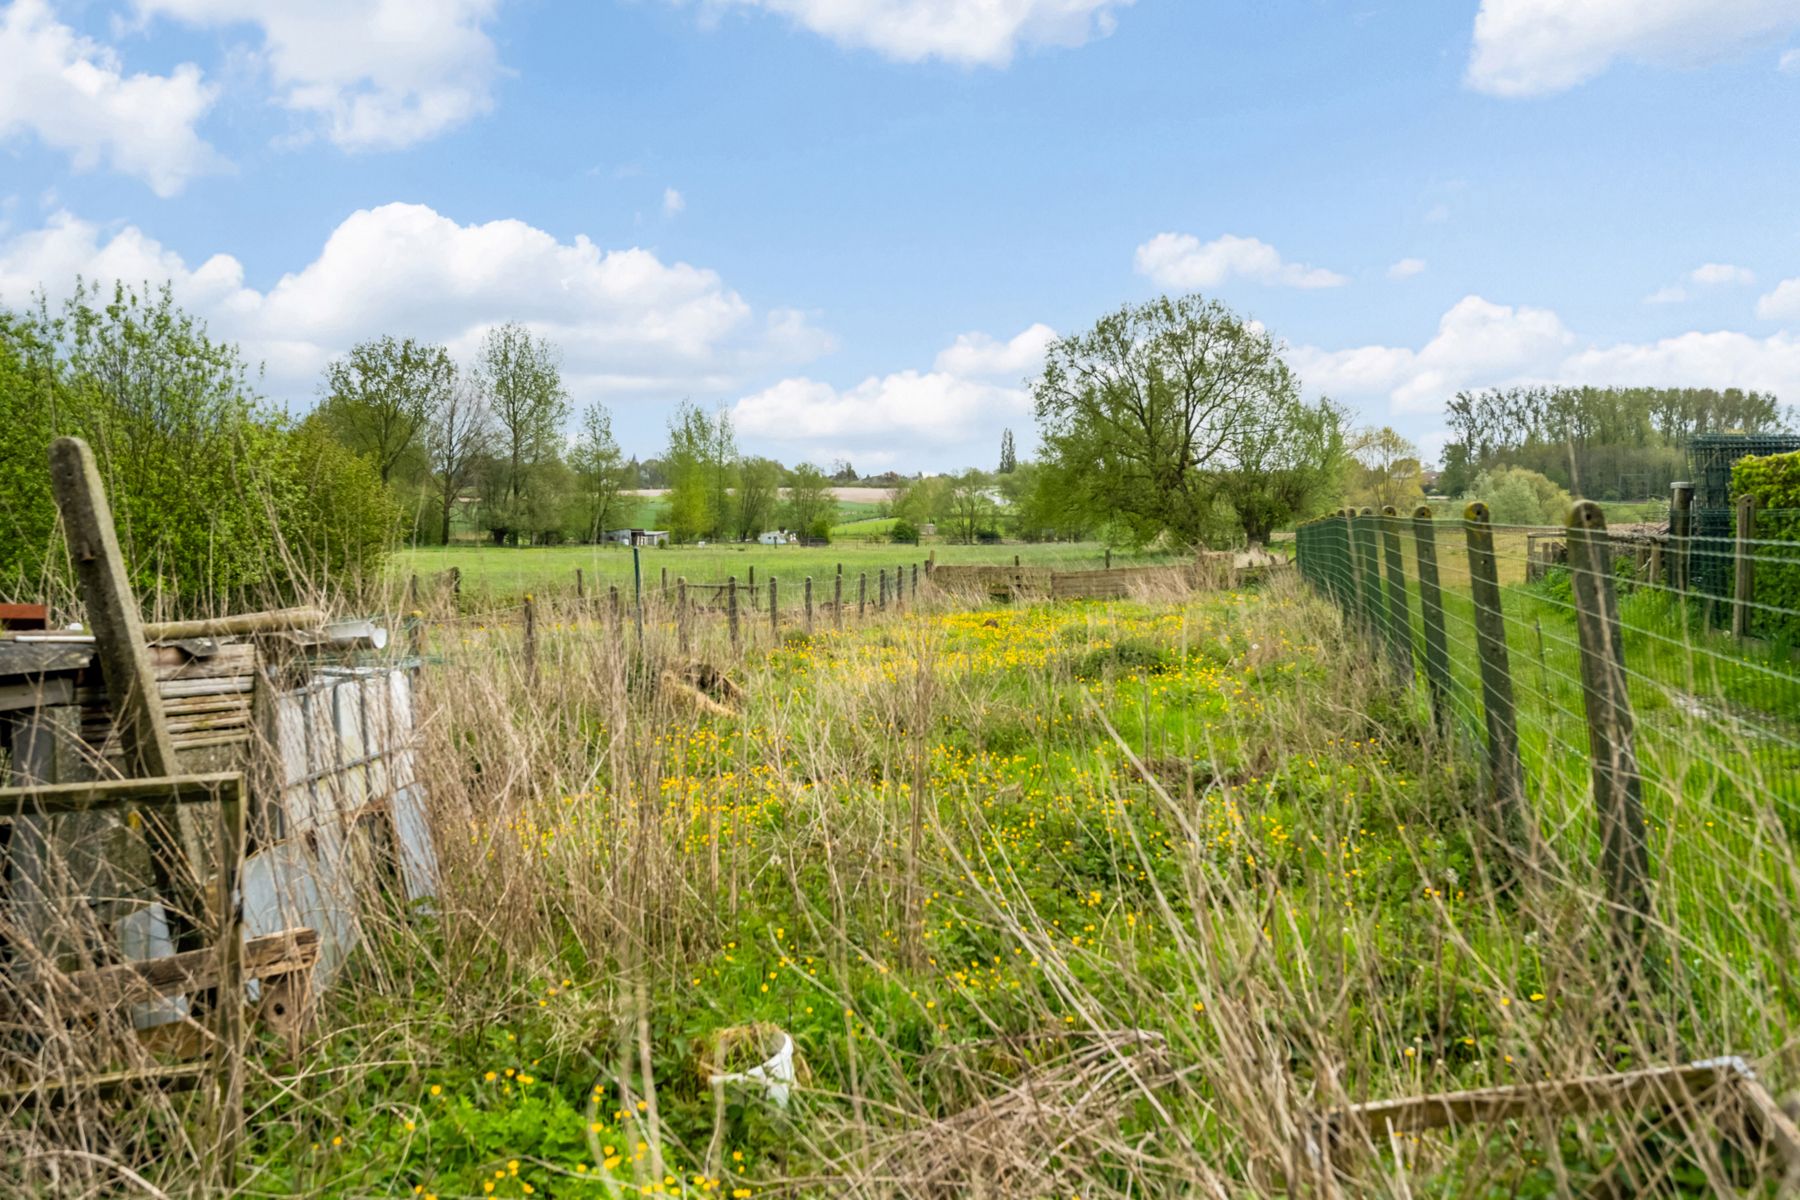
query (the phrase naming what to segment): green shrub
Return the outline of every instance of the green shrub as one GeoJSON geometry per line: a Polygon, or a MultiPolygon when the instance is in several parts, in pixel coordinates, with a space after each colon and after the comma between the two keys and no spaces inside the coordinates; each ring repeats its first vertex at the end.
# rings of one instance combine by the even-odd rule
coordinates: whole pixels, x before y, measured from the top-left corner
{"type": "MultiPolygon", "coordinates": [[[[1738,459],[1732,468],[1731,494],[1734,500],[1747,496],[1758,499],[1762,511],[1757,515],[1756,538],[1766,542],[1800,543],[1800,452],[1738,459]]],[[[1755,633],[1789,643],[1800,641],[1800,552],[1791,546],[1761,546],[1755,577],[1755,603],[1787,611],[1779,613],[1760,608],[1753,616],[1755,633]]]]}
{"type": "Polygon", "coordinates": [[[257,398],[237,348],[211,338],[203,324],[179,310],[168,290],[142,294],[120,286],[107,294],[83,286],[56,316],[43,309],[22,315],[0,314],[0,582],[0,593],[38,599],[66,568],[48,479],[48,447],[56,436],[81,436],[93,449],[133,586],[179,614],[263,603],[350,576],[370,576],[393,540],[398,509],[373,468],[308,420],[297,424],[257,398]]]}
{"type": "Polygon", "coordinates": [[[910,521],[902,519],[895,522],[890,532],[891,540],[896,543],[917,545],[920,540],[920,529],[910,521]]]}
{"type": "Polygon", "coordinates": [[[1518,467],[1504,467],[1485,471],[1476,477],[1466,498],[1487,502],[1493,523],[1501,525],[1561,525],[1565,523],[1571,503],[1570,494],[1541,473],[1518,467]]]}

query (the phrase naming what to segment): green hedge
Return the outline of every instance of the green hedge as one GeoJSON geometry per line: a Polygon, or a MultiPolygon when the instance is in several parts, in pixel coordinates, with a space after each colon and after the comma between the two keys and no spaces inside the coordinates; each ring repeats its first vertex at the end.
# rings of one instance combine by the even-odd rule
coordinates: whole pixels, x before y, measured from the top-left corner
{"type": "Polygon", "coordinates": [[[1762,510],[1757,517],[1756,538],[1764,542],[1786,542],[1792,545],[1759,547],[1753,599],[1759,604],[1784,609],[1785,613],[1756,612],[1752,631],[1762,636],[1790,642],[1800,642],[1800,452],[1792,453],[1739,459],[1732,468],[1731,493],[1734,501],[1748,495],[1758,499],[1762,510]]]}

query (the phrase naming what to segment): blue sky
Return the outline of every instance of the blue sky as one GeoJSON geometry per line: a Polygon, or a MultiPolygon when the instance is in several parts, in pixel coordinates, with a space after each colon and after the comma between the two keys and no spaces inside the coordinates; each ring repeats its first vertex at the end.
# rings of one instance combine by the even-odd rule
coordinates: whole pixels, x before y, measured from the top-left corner
{"type": "Polygon", "coordinates": [[[1800,0],[1470,0],[1460,3],[1143,0],[352,0],[0,0],[0,304],[66,293],[75,277],[171,280],[181,300],[265,366],[264,392],[298,411],[312,404],[321,367],[360,338],[391,332],[441,340],[465,358],[491,324],[516,317],[558,342],[576,403],[606,402],[628,451],[654,454],[676,400],[731,406],[745,447],[781,457],[913,470],[992,464],[1004,426],[1031,444],[1027,381],[1048,338],[1159,291],[1202,291],[1261,321],[1283,339],[1307,386],[1436,448],[1444,402],[1457,388],[1528,381],[1759,386],[1800,401],[1800,0]]]}

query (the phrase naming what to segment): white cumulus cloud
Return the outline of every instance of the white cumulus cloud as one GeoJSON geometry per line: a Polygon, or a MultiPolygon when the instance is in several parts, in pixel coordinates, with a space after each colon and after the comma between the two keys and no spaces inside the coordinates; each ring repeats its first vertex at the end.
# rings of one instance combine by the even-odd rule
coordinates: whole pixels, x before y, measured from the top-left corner
{"type": "Polygon", "coordinates": [[[0,9],[0,142],[26,133],[69,155],[79,170],[104,164],[144,181],[160,196],[174,195],[195,175],[222,167],[222,160],[194,128],[215,101],[216,90],[193,64],[182,64],[167,75],[127,73],[116,52],[57,21],[46,0],[16,0],[0,9]]]}
{"type": "Polygon", "coordinates": [[[981,378],[1033,376],[1041,369],[1047,349],[1058,335],[1047,325],[1038,322],[1007,341],[1000,341],[981,331],[958,335],[953,344],[938,354],[934,366],[937,371],[956,376],[981,378]]]}
{"type": "MultiPolygon", "coordinates": [[[[1419,348],[1373,345],[1335,350],[1301,347],[1291,357],[1309,389],[1342,399],[1384,402],[1392,413],[1437,413],[1458,389],[1533,383],[1608,386],[1696,386],[1769,390],[1790,400],[1800,396],[1800,338],[1786,331],[1763,339],[1735,331],[1689,332],[1652,341],[1599,344],[1582,340],[1551,310],[1496,304],[1474,295],[1457,302],[1441,319],[1436,334],[1419,348]]],[[[1800,314],[1800,283],[1797,279],[1793,295],[1800,314]]]]}
{"type": "Polygon", "coordinates": [[[663,193],[662,209],[665,216],[674,216],[685,210],[686,202],[684,195],[674,187],[667,187],[663,193]]]}
{"type": "Polygon", "coordinates": [[[1595,76],[1619,59],[1678,66],[1696,65],[1800,29],[1800,4],[1792,0],[1483,0],[1476,17],[1467,80],[1474,89],[1502,96],[1524,96],[1562,91],[1595,76]]]}
{"type": "Polygon", "coordinates": [[[1658,305],[1679,303],[1685,301],[1688,297],[1686,289],[1679,285],[1666,285],[1656,289],[1644,297],[1644,303],[1658,305]]]}
{"type": "Polygon", "coordinates": [[[1554,312],[1545,309],[1500,305],[1471,294],[1444,313],[1435,335],[1419,349],[1374,345],[1330,352],[1304,346],[1292,352],[1292,361],[1309,388],[1333,395],[1386,395],[1399,412],[1436,411],[1460,388],[1531,376],[1554,366],[1575,347],[1576,339],[1554,312]]]}
{"type": "Polygon", "coordinates": [[[1692,281],[1703,286],[1741,285],[1746,286],[1755,283],[1755,273],[1747,268],[1731,264],[1719,263],[1706,263],[1694,269],[1689,276],[1692,281]]]}
{"type": "Polygon", "coordinates": [[[731,412],[743,435],[779,445],[790,455],[822,462],[845,456],[859,463],[950,469],[973,464],[962,460],[973,446],[997,445],[1002,429],[1013,428],[1023,442],[1031,438],[1032,400],[1026,387],[998,382],[1001,377],[1029,375],[1041,367],[1045,349],[1056,334],[1047,326],[1036,323],[1011,339],[1001,340],[982,333],[964,333],[937,355],[932,371],[911,369],[867,378],[846,389],[808,377],[789,378],[737,400],[731,412]]]}
{"type": "Polygon", "coordinates": [[[164,17],[199,26],[222,28],[252,27],[261,35],[257,52],[284,107],[320,123],[333,143],[350,150],[393,149],[428,139],[489,110],[492,85],[499,71],[496,49],[484,28],[498,5],[493,0],[135,0],[140,17],[164,17]]]}
{"type": "Polygon", "coordinates": [[[1774,289],[1759,298],[1756,308],[1756,315],[1764,319],[1800,321],[1800,278],[1791,278],[1779,282],[1774,289]]]}
{"type": "Polygon", "coordinates": [[[359,340],[389,332],[447,343],[459,357],[471,353],[489,327],[517,319],[563,348],[566,380],[578,398],[659,399],[738,390],[755,374],[810,360],[830,348],[830,340],[802,314],[785,308],[759,313],[712,270],[662,260],[643,248],[604,250],[584,236],[566,242],[516,219],[463,225],[422,205],[392,204],[352,213],[331,233],[315,258],[261,291],[245,285],[242,265],[232,255],[216,254],[195,268],[134,225],[109,230],[66,214],[0,243],[0,304],[18,305],[40,286],[54,299],[70,290],[77,275],[96,281],[169,282],[183,305],[209,322],[214,333],[239,342],[250,361],[266,363],[269,393],[289,401],[310,398],[323,364],[359,340]]]}
{"type": "Polygon", "coordinates": [[[715,10],[728,7],[759,10],[784,16],[800,26],[846,46],[872,50],[892,59],[910,63],[934,58],[966,66],[1006,66],[1020,49],[1047,46],[1077,46],[1113,31],[1117,11],[1131,5],[1135,0],[707,0],[707,7],[715,10]]]}
{"type": "Polygon", "coordinates": [[[1349,280],[1336,272],[1285,260],[1276,248],[1256,238],[1226,234],[1205,244],[1190,234],[1161,233],[1138,247],[1135,254],[1135,270],[1163,287],[1179,289],[1217,287],[1234,276],[1271,286],[1285,286],[1307,289],[1340,286],[1349,280]]]}
{"type": "Polygon", "coordinates": [[[1413,257],[1407,257],[1399,260],[1388,267],[1386,274],[1390,279],[1399,280],[1413,277],[1425,272],[1427,265],[1424,259],[1413,257]]]}

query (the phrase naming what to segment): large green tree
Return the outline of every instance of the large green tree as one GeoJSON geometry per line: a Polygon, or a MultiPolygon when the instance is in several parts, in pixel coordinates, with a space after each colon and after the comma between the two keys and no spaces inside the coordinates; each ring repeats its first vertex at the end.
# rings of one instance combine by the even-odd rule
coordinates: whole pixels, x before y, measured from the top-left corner
{"type": "Polygon", "coordinates": [[[1069,492],[1069,503],[1141,544],[1165,535],[1185,544],[1200,544],[1216,524],[1217,489],[1210,473],[1226,464],[1222,457],[1239,426],[1291,403],[1299,387],[1268,332],[1216,302],[1189,296],[1154,300],[1106,315],[1091,330],[1054,341],[1033,392],[1045,459],[1069,492]]]}
{"type": "Polygon", "coordinates": [[[736,482],[738,459],[735,437],[728,412],[722,408],[711,414],[691,402],[682,402],[670,420],[670,441],[663,460],[669,491],[669,528],[678,541],[731,536],[737,515],[733,507],[733,489],[736,482]]]}
{"type": "Polygon", "coordinates": [[[419,460],[425,437],[454,393],[458,371],[445,348],[408,338],[385,336],[360,343],[326,367],[320,418],[339,439],[373,463],[383,483],[392,483],[396,469],[407,459],[419,460]]]}
{"type": "Polygon", "coordinates": [[[1266,545],[1275,529],[1312,516],[1336,503],[1347,452],[1344,411],[1326,398],[1310,404],[1285,391],[1264,395],[1256,406],[1240,414],[1227,436],[1221,465],[1211,472],[1222,507],[1228,510],[1246,542],[1266,545]]]}
{"type": "Polygon", "coordinates": [[[610,411],[602,404],[594,402],[584,412],[580,430],[570,454],[570,464],[577,482],[581,538],[596,543],[606,531],[621,524],[631,504],[625,493],[626,470],[622,452],[613,435],[610,411]]]}
{"type": "Polygon", "coordinates": [[[569,399],[560,376],[560,354],[555,346],[515,321],[493,328],[482,343],[473,372],[495,426],[497,443],[485,507],[488,527],[497,541],[527,541],[539,537],[557,525],[556,499],[550,486],[560,473],[559,439],[569,412],[569,399]]]}
{"type": "Polygon", "coordinates": [[[821,526],[826,528],[835,523],[838,506],[831,482],[822,469],[811,463],[801,463],[788,473],[783,510],[785,523],[788,528],[811,538],[821,526]]]}

